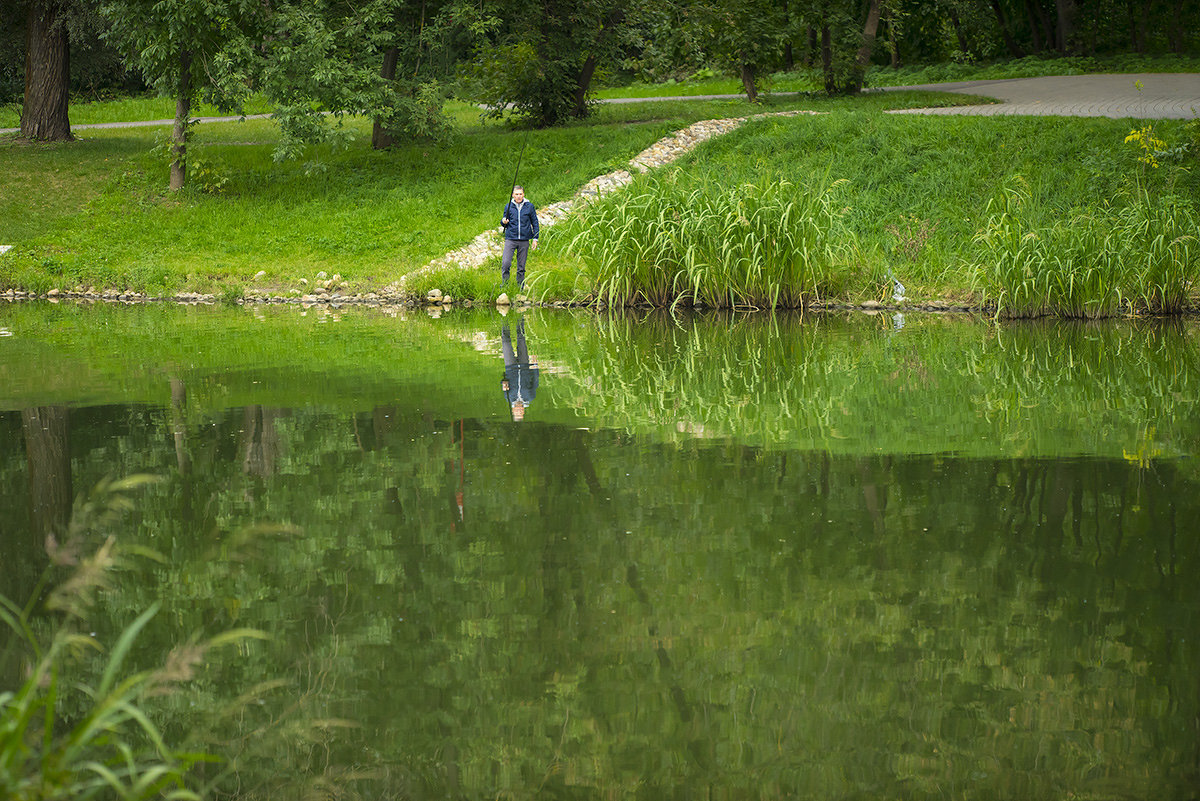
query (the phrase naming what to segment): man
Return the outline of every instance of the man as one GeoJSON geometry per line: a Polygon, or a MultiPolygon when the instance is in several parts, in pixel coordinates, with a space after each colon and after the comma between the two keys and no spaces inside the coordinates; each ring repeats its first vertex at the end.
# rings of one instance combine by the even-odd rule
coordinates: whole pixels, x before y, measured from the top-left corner
{"type": "Polygon", "coordinates": [[[502,217],[501,231],[504,233],[505,245],[502,258],[502,283],[507,283],[514,252],[517,259],[517,272],[516,277],[519,288],[523,290],[527,255],[530,248],[536,249],[539,235],[539,224],[534,204],[525,199],[523,186],[514,186],[511,201],[506,205],[502,217]]]}

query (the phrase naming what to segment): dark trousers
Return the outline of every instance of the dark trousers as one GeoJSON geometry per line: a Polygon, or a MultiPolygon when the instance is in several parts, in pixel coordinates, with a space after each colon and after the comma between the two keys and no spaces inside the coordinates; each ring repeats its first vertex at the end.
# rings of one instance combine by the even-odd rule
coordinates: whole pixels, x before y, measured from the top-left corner
{"type": "Polygon", "coordinates": [[[523,289],[526,262],[531,240],[521,240],[505,239],[501,268],[502,276],[502,282],[505,283],[509,280],[511,263],[515,252],[517,260],[517,268],[516,279],[519,287],[523,289]]]}

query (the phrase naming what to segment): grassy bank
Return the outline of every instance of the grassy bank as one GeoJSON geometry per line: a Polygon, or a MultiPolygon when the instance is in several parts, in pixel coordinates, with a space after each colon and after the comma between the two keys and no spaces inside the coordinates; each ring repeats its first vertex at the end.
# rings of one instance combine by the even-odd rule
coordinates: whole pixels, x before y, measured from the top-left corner
{"type": "Polygon", "coordinates": [[[759,306],[777,296],[888,300],[895,288],[891,275],[904,284],[909,300],[943,298],[997,304],[1002,314],[1096,316],[1123,310],[1179,311],[1200,273],[1200,251],[1194,236],[1200,224],[1193,200],[1200,196],[1200,178],[1194,169],[1196,127],[1177,122],[1157,122],[1152,128],[1171,154],[1150,165],[1137,141],[1127,142],[1131,122],[1101,119],[917,117],[848,110],[820,117],[758,120],[713,143],[679,165],[677,174],[635,182],[622,198],[610,200],[570,223],[539,256],[549,266],[541,288],[552,295],[581,292],[625,302],[656,301],[665,282],[710,304],[722,290],[731,306],[739,296],[759,306]],[[628,241],[605,233],[627,208],[669,209],[667,223],[656,227],[670,242],[652,247],[647,232],[628,241]],[[776,226],[798,212],[801,220],[785,225],[788,238],[807,230],[804,253],[824,260],[814,279],[799,287],[789,275],[793,263],[770,255],[786,237],[776,226]],[[713,225],[704,207],[689,197],[720,198],[728,225],[713,225]],[[613,282],[612,256],[629,245],[619,280],[613,282]],[[756,196],[773,195],[775,211],[762,214],[756,196]],[[751,274],[774,260],[777,266],[758,279],[751,274]],[[760,290],[753,296],[738,289],[755,280],[760,290]],[[696,293],[699,278],[718,284],[696,293]],[[1020,203],[1003,202],[1018,187],[1020,203]],[[656,279],[628,283],[641,273],[656,279]],[[618,299],[609,288],[624,286],[618,299]]]}
{"type": "MultiPolygon", "coordinates": [[[[166,160],[152,151],[160,132],[150,129],[86,131],[76,143],[42,147],[0,137],[0,184],[28,189],[0,197],[0,243],[17,246],[1,258],[0,287],[39,290],[88,286],[149,291],[214,291],[233,298],[244,288],[297,292],[321,271],[341,274],[351,292],[383,287],[491,227],[508,191],[517,154],[528,137],[520,178],[540,206],[569,197],[590,178],[625,166],[629,158],[663,136],[696,120],[788,109],[823,111],[819,116],[759,119],[702,146],[679,162],[547,233],[532,263],[533,290],[542,297],[616,302],[702,300],[708,305],[797,305],[816,299],[887,300],[899,279],[913,302],[934,298],[1010,303],[1026,269],[1072,283],[1079,269],[1109,300],[1056,303],[1035,294],[1011,313],[1109,313],[1136,300],[1144,310],[1172,310],[1182,306],[1197,271],[1193,198],[1200,196],[1195,125],[1163,120],[1145,135],[1127,142],[1133,122],[1106,119],[923,117],[885,114],[891,108],[978,101],[966,96],[897,92],[849,99],[789,98],[754,107],[734,101],[668,101],[601,107],[593,119],[560,129],[527,132],[479,122],[477,109],[454,105],[459,132],[449,145],[409,144],[388,152],[370,151],[368,122],[351,119],[352,142],[345,150],[314,149],[306,160],[275,165],[270,158],[278,134],[270,120],[200,125],[192,152],[191,187],[176,197],[166,194],[166,160]],[[1106,232],[1122,214],[1128,223],[1118,252],[1125,261],[1155,252],[1157,261],[1099,281],[1095,263],[1111,244],[1103,237],[1073,236],[1076,231],[1106,232]],[[1017,211],[997,205],[1015,185],[1025,193],[1017,211]],[[1141,293],[1137,283],[1157,273],[1167,282],[1141,293]],[[1061,247],[1073,252],[1071,270],[1062,269],[1061,247]],[[1008,262],[1008,279],[992,268],[1008,262]],[[1134,213],[1138,197],[1150,204],[1134,213]]],[[[493,298],[500,291],[495,263],[478,270],[434,272],[411,285],[418,292],[435,286],[457,297],[493,298]]]]}
{"type": "MultiPolygon", "coordinates": [[[[879,97],[856,101],[788,101],[755,108],[742,101],[669,102],[603,107],[588,122],[551,130],[526,132],[480,122],[477,108],[454,106],[459,132],[448,145],[409,144],[386,152],[371,151],[366,120],[348,120],[354,138],[345,150],[313,149],[304,161],[275,164],[270,157],[279,135],[269,119],[199,125],[192,148],[190,187],[176,197],[166,194],[167,159],[153,150],[165,131],[151,128],[84,130],[76,143],[32,146],[11,136],[0,137],[0,184],[18,189],[0,197],[0,243],[17,246],[3,257],[0,287],[40,290],[88,286],[157,291],[211,291],[233,286],[291,289],[320,271],[342,274],[352,289],[385,285],[491,227],[507,197],[518,153],[525,147],[520,176],[539,206],[569,197],[590,178],[625,166],[631,157],[662,137],[697,120],[804,106],[882,108],[879,97]]],[[[939,101],[934,94],[916,93],[887,101],[917,106],[939,101]]]]}

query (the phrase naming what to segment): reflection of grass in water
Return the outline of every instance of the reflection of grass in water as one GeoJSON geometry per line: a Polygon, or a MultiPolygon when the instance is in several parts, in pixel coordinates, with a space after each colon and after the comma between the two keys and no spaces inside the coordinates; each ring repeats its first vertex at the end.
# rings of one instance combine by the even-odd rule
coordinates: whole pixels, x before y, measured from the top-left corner
{"type": "Polygon", "coordinates": [[[932,316],[911,315],[903,332],[891,336],[887,318],[805,320],[752,316],[683,321],[657,316],[635,323],[626,317],[601,318],[596,337],[582,338],[566,377],[579,381],[576,393],[562,387],[559,396],[585,414],[620,427],[653,427],[683,436],[733,436],[769,446],[829,449],[838,452],[960,452],[974,454],[1094,454],[1116,456],[1144,441],[1146,430],[1156,428],[1157,448],[1164,456],[1188,452],[1192,435],[1179,404],[1197,396],[1195,360],[1182,355],[1195,352],[1182,327],[1119,324],[995,327],[932,316]]]}

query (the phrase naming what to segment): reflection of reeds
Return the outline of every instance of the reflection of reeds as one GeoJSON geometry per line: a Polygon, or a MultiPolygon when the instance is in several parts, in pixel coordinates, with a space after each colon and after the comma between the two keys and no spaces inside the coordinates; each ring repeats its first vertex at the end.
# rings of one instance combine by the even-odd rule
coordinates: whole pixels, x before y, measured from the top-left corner
{"type": "Polygon", "coordinates": [[[1111,316],[1121,311],[1176,314],[1185,308],[1188,289],[1200,272],[1200,242],[1195,233],[1200,225],[1190,205],[1176,199],[1153,201],[1144,196],[1129,205],[1092,214],[1077,214],[1042,228],[1030,223],[1029,193],[1012,186],[988,206],[990,216],[986,229],[976,238],[982,248],[980,272],[1001,316],[1024,317],[1047,315],[1088,318],[1111,316]]]}
{"type": "Polygon", "coordinates": [[[598,299],[617,306],[645,301],[659,306],[687,301],[717,308],[745,306],[795,308],[843,289],[850,240],[833,199],[840,182],[815,190],[777,181],[721,188],[673,173],[662,179],[648,178],[640,191],[630,191],[586,208],[578,223],[583,230],[574,237],[569,248],[585,262],[583,278],[598,299]]]}
{"type": "Polygon", "coordinates": [[[845,452],[957,452],[973,454],[1097,454],[1117,457],[1140,446],[1147,430],[1156,430],[1153,448],[1166,457],[1188,451],[1196,428],[1187,422],[1200,378],[1191,346],[1181,326],[1121,322],[991,326],[933,316],[915,316],[900,335],[889,334],[886,318],[793,320],[783,316],[730,315],[719,318],[672,319],[663,315],[633,323],[622,316],[600,318],[595,336],[582,338],[557,395],[605,423],[631,429],[651,428],[670,438],[730,437],[760,445],[845,452]],[[578,382],[577,392],[568,391],[567,378],[578,382]]]}

